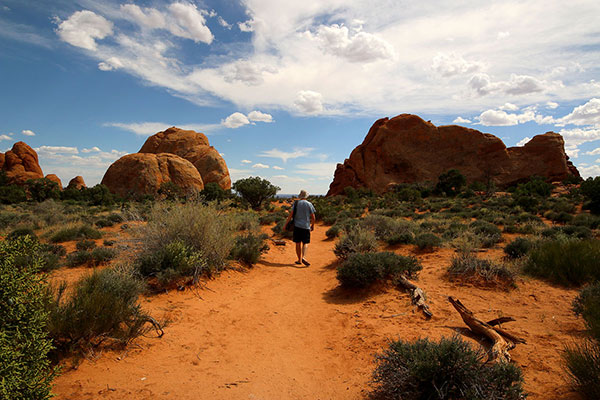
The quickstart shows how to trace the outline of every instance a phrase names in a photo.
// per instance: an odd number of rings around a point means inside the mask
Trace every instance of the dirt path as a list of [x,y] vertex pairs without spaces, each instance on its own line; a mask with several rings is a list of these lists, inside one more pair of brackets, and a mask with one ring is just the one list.
[[[537,281],[521,281],[517,289],[510,292],[472,288],[452,283],[442,276],[453,252],[448,249],[419,256],[425,267],[419,282],[427,292],[435,317],[427,322],[411,306],[407,295],[391,289],[365,293],[346,292],[338,288],[335,272],[334,242],[325,239],[326,226],[317,226],[309,252],[310,268],[300,268],[293,264],[295,258],[293,245],[273,246],[256,267],[246,272],[229,271],[208,282],[205,289],[164,294],[145,299],[142,306],[158,317],[166,313],[173,319],[162,339],[143,338],[125,352],[108,352],[82,362],[76,370],[66,369],[56,381],[54,390],[59,399],[354,399],[364,397],[373,367],[373,356],[391,339],[401,338],[407,340],[428,336],[432,339],[451,335],[464,326],[458,315],[445,300],[448,295],[456,296],[480,316],[493,318],[502,313],[515,317],[518,321],[504,327],[528,339],[528,343],[512,351],[514,360],[522,366],[526,377],[526,388],[533,399],[574,398],[566,384],[560,361],[560,348],[581,333],[582,325],[570,311],[570,303],[577,292],[552,287]],[[406,247],[395,250],[406,254],[412,249]],[[493,258],[500,254],[497,250],[490,253]]]

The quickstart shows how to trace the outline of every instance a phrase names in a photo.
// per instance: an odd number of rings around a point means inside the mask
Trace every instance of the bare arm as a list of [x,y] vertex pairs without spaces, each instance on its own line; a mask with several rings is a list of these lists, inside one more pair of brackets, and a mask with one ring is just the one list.
[[316,214],[312,213],[310,218],[311,220],[311,231],[314,230],[314,226],[316,219],[315,215]]

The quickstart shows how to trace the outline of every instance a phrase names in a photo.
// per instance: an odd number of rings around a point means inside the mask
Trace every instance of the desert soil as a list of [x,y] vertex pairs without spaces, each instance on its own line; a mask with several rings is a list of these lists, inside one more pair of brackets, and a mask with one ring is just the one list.
[[[444,275],[454,250],[441,249],[433,253],[417,254],[424,266],[417,284],[426,291],[434,317],[428,321],[411,305],[408,295],[388,286],[365,292],[348,291],[338,288],[334,242],[325,237],[326,226],[317,225],[307,257],[312,265],[307,268],[294,265],[295,251],[291,241],[284,246],[271,245],[271,249],[254,268],[243,271],[230,270],[196,288],[145,297],[141,303],[157,320],[166,316],[171,320],[162,338],[156,338],[150,333],[122,351],[106,351],[90,354],[74,369],[70,360],[64,361],[62,375],[55,380],[54,392],[60,400],[114,399],[361,399],[367,394],[375,356],[391,340],[401,339],[408,341],[428,337],[433,340],[457,334],[477,347],[479,342],[465,334],[463,321],[447,300],[448,295],[458,298],[480,318],[486,320],[501,316],[513,316],[517,321],[503,325],[507,330],[526,339],[528,343],[519,345],[511,352],[514,361],[523,369],[526,389],[531,399],[578,399],[569,387],[561,360],[561,349],[583,336],[583,324],[572,312],[571,303],[578,291],[556,287],[534,279],[519,279],[516,289],[508,291],[490,288],[479,288],[451,281]],[[53,279],[67,278],[71,282],[86,269],[59,269]],[[498,259],[502,256],[501,248],[486,251],[480,256]],[[401,254],[414,254],[412,245],[392,249]]]

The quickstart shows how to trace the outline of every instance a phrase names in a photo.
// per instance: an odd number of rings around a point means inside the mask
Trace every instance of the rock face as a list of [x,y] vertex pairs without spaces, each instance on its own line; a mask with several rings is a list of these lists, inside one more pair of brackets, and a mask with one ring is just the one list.
[[177,155],[189,161],[196,167],[202,178],[204,184],[215,182],[226,191],[231,188],[231,182],[227,166],[223,158],[215,148],[209,145],[208,139],[204,134],[189,130],[183,130],[175,127],[171,127],[148,138],[140,150],[139,153],[169,153]]
[[0,160],[1,168],[6,173],[9,183],[14,184],[24,184],[27,180],[43,178],[44,176],[40,167],[37,154],[32,148],[25,143],[20,141],[14,144],[11,150],[7,151]]
[[487,182],[490,178],[498,187],[506,187],[526,180],[533,175],[545,177],[550,181],[560,181],[571,175],[579,176],[577,169],[569,161],[564,149],[564,142],[561,135],[551,132],[536,136],[523,146],[507,148],[500,139],[493,135],[480,132],[476,130],[454,125],[437,127],[415,115],[403,114],[390,119],[384,118],[376,121],[369,131],[362,144],[355,148],[343,164],[338,164],[328,195],[342,194],[346,186],[357,188],[364,187],[381,193],[395,183],[436,182],[440,174],[454,168],[459,170],[470,182],[478,181]]
[[60,179],[57,175],[53,174],[49,174],[44,177],[47,179],[57,183],[60,190],[64,189],[63,188],[62,183]]
[[68,185],[67,188],[71,189],[71,188],[79,190],[86,187],[86,185],[82,176],[77,176],[70,180]]
[[153,154],[149,153],[134,153],[122,157],[113,163],[106,172],[101,183],[107,186],[111,192],[123,197],[128,197],[132,195],[156,194],[163,183],[172,182],[187,191],[201,191],[204,187],[200,174],[192,163],[176,155],[168,153]]

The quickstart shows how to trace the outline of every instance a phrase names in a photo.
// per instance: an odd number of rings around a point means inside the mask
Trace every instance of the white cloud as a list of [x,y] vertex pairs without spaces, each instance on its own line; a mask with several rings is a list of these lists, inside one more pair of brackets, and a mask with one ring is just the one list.
[[305,157],[309,155],[313,149],[311,148],[300,149],[296,149],[292,152],[286,152],[275,148],[270,150],[264,151],[257,155],[261,157],[278,158],[282,160],[285,164],[289,159],[301,158],[299,157]]
[[264,83],[264,77],[265,73],[276,73],[277,69],[271,66],[268,66],[246,60],[239,60],[227,65],[222,68],[222,74],[226,82],[233,83],[238,81],[250,86],[256,86]]
[[546,108],[551,109],[555,109],[560,105],[557,103],[552,101],[548,101],[547,103],[546,101]]
[[591,165],[593,166],[585,167],[579,167],[578,169],[580,173],[583,178],[593,177],[600,176],[600,165]]
[[431,68],[443,77],[449,77],[461,74],[477,72],[483,68],[483,64],[479,62],[468,62],[463,57],[453,53],[449,54],[442,53],[438,53],[433,59]]
[[132,132],[138,135],[145,136],[149,136],[161,131],[163,131],[173,125],[167,123],[155,122],[128,123],[114,123],[106,123],[102,125],[106,126],[115,127]]
[[592,98],[586,103],[580,106],[575,107],[571,113],[559,119],[558,122],[561,126],[566,124],[583,125],[595,125],[600,126],[600,98]]
[[3,135],[0,135],[0,140],[11,140],[13,139],[9,136],[5,134],[1,134]]
[[539,124],[549,124],[554,122],[554,119],[550,116],[544,116],[536,113],[536,107],[527,107],[520,113],[508,113],[501,109],[497,110],[491,109],[483,112],[475,119],[479,120],[479,124],[486,126],[511,126],[533,121]]
[[232,29],[232,25],[230,24],[220,16],[218,16],[217,20],[219,24],[223,27],[227,29]]
[[599,147],[595,149],[584,153],[586,155],[600,155],[600,147]]
[[279,166],[273,166],[272,168],[276,170],[283,170],[285,169]]
[[103,71],[109,71],[118,69],[123,67],[123,63],[116,57],[111,57],[105,61],[98,63],[98,68]]
[[31,130],[25,129],[27,130],[22,130],[21,133],[26,136],[35,136],[35,133]]
[[91,148],[85,148],[80,151],[83,153],[100,152],[101,152],[101,149],[95,146]]
[[499,107],[500,110],[511,111],[516,111],[520,108],[514,104],[506,102],[503,106]]
[[240,163],[245,164],[251,164],[252,162],[252,161],[244,159],[240,161],[242,162]]
[[506,31],[499,31],[497,35],[497,40],[501,40],[509,37],[510,36],[510,32]]
[[254,30],[254,22],[253,20],[249,20],[247,21],[238,23],[238,28],[239,26],[240,31],[245,32],[253,32]]
[[563,129],[559,132],[563,137],[567,144],[578,145],[589,142],[600,140],[600,129],[589,128],[589,129],[576,128],[574,129]]
[[67,20],[60,22],[56,31],[60,38],[64,41],[74,46],[94,51],[97,47],[96,39],[103,39],[113,33],[113,23],[109,21],[102,16],[98,15],[91,11],[85,10],[78,11],[71,15]]
[[527,137],[524,138],[517,143],[516,146],[523,146],[531,140],[531,138]]
[[38,154],[42,155],[42,154],[46,155],[59,154],[78,154],[79,152],[77,148],[76,147],[56,146],[41,146],[34,149]]
[[365,32],[360,31],[351,36],[348,28],[345,26],[334,24],[330,26],[323,25],[318,28],[315,34],[306,31],[307,36],[316,39],[324,52],[343,58],[351,62],[357,62],[366,63],[384,59],[393,59],[395,55],[394,50],[392,45],[383,39],[375,35]]
[[206,25],[205,19],[201,13],[194,4],[180,3],[172,3],[168,8],[176,23],[168,26],[169,31],[176,36],[193,40],[196,42],[202,42],[207,44],[211,44],[214,38],[210,30]]
[[119,6],[123,13],[141,26],[147,28],[154,29],[158,29],[166,27],[166,20],[165,16],[161,12],[156,9],[152,8],[145,8],[143,9],[138,6],[134,4],[127,4]]
[[494,93],[501,93],[511,95],[522,95],[535,93],[545,91],[550,85],[548,82],[540,80],[532,76],[524,75],[511,74],[509,80],[505,81],[498,81],[494,82],[488,74],[484,73],[479,73],[472,76],[468,83],[469,87],[482,97]]
[[251,111],[247,116],[250,121],[261,122],[269,123],[273,122],[273,117],[269,114],[258,111]]
[[223,121],[222,120],[222,125],[228,128],[235,129],[245,125],[251,124],[247,116],[239,112],[235,112],[229,116]]
[[323,162],[318,162],[316,163],[311,163],[301,164],[297,165],[297,170],[299,175],[305,175],[314,176],[320,178],[326,178],[333,179],[334,172],[338,164],[334,162],[333,163]]
[[304,90],[297,93],[297,97],[295,103],[296,107],[302,112],[308,114],[314,114],[322,112],[324,109],[322,101],[322,94],[317,92],[308,90]]
[[261,164],[262,163],[257,163],[253,165],[252,164],[252,168],[261,169],[266,169],[270,168],[269,165]]
[[471,122],[471,120],[463,118],[460,116],[456,118],[455,118],[453,122],[453,123],[458,124],[472,123]]

